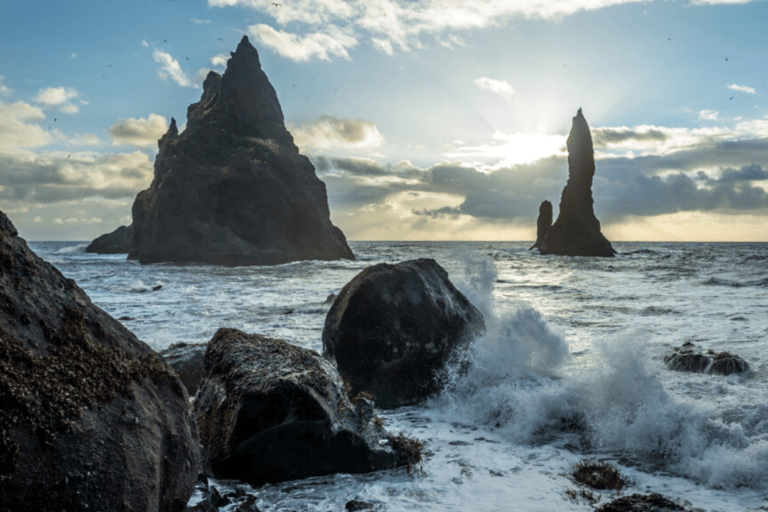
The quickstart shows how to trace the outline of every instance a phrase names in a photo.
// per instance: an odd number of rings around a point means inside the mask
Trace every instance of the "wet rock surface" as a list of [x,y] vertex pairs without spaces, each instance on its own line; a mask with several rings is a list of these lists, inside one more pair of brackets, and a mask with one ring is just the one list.
[[234,478],[256,485],[335,473],[361,473],[407,465],[415,455],[402,448],[397,437],[389,436],[376,419],[372,402],[362,397],[350,401],[338,372],[316,352],[300,348],[283,341],[230,329],[220,329],[210,342],[205,357],[205,376],[195,400],[195,414],[202,444],[213,473],[221,477]]
[[447,272],[432,259],[418,259],[395,264],[379,264],[366,268],[345,285],[334,301],[327,315],[322,335],[324,356],[333,361],[344,378],[351,385],[352,393],[370,393],[379,407],[390,408],[417,403],[439,391],[444,383],[444,371],[451,360],[459,357],[471,340],[486,329],[482,315],[450,281]]
[[283,115],[275,91],[261,68],[258,52],[245,36],[229,59],[224,75],[209,72],[200,101],[188,107],[186,129],[180,134],[174,120],[160,141],[151,185],[137,195],[132,208],[133,241],[128,257],[141,263],[170,262],[193,262],[226,265],[269,265],[309,259],[331,260],[354,257],[342,232],[331,223],[326,189],[308,158],[300,154],[284,124]]
[[177,374],[187,390],[190,396],[194,396],[198,389],[204,373],[204,358],[207,347],[207,343],[178,343],[158,352]]
[[[599,222],[594,213],[591,187],[595,170],[594,153],[590,130],[580,108],[573,119],[572,128],[567,140],[569,175],[567,183],[562,193],[557,220],[547,231],[541,242],[536,245],[542,254],[550,254],[580,256],[614,256],[616,252],[601,231]],[[540,221],[539,228],[543,225]]]
[[88,510],[133,511],[183,511],[193,488],[198,469],[199,443],[189,411],[188,395],[169,367],[153,350],[106,313],[92,304],[86,294],[71,280],[29,250],[8,218],[0,211],[0,404],[0,507],[4,510],[67,511]]
[[635,494],[618,498],[596,509],[595,512],[669,512],[686,511],[685,508],[662,496],[656,493],[647,495]]
[[530,249],[539,248],[543,242],[552,225],[553,217],[552,203],[546,200],[541,203],[539,210],[539,215],[537,219],[537,237],[535,243]]
[[749,366],[747,362],[739,356],[726,352],[716,352],[712,349],[705,352],[698,351],[694,344],[690,342],[686,342],[682,346],[675,349],[674,353],[665,357],[664,360],[670,370],[703,373],[722,375],[729,375],[735,373],[742,373],[749,370]]

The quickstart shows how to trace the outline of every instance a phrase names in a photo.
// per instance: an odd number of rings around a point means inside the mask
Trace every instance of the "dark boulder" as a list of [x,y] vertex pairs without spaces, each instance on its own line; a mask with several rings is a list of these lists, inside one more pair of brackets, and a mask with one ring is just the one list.
[[6,216],[0,211],[0,405],[0,510],[71,511],[98,510],[123,511],[183,511],[193,489],[198,471],[199,442],[189,409],[188,395],[173,371],[156,353],[111,316],[92,304],[86,294],[71,280],[29,250]]
[[335,473],[362,473],[409,464],[416,455],[399,448],[398,438],[388,437],[374,415],[373,402],[362,397],[350,401],[338,372],[316,352],[298,347],[283,341],[230,329],[219,329],[210,342],[205,357],[205,376],[195,399],[195,413],[201,440],[213,473],[222,477],[239,479],[255,485]]
[[439,391],[444,383],[444,370],[451,359],[456,358],[475,336],[485,330],[483,316],[450,281],[447,272],[432,259],[420,259],[395,264],[379,264],[366,268],[346,284],[335,299],[327,314],[322,335],[324,356],[333,361],[346,381],[351,385],[353,394],[363,392],[372,394],[378,407],[391,408],[417,403]]
[[168,131],[159,141],[159,151],[154,164],[154,179],[148,188],[138,193],[132,208],[134,236],[128,257],[141,263],[170,262],[194,262],[224,265],[268,265],[300,260],[355,259],[342,232],[331,223],[325,184],[318,178],[309,159],[300,154],[284,124],[283,115],[275,91],[262,70],[256,49],[244,37],[229,60],[223,76],[211,71],[203,84],[204,90],[200,101],[188,107],[186,129],[180,134],[173,119]]
[[739,356],[724,352],[718,353],[712,350],[702,353],[696,350],[694,344],[690,342],[686,342],[681,347],[677,347],[673,353],[665,357],[664,360],[670,370],[703,373],[722,375],[728,375],[734,373],[742,373],[749,370],[749,366],[747,362]]
[[207,343],[182,343],[174,344],[165,349],[161,350],[159,353],[178,375],[181,381],[186,388],[190,396],[194,396],[198,389],[202,380],[204,373],[204,358],[207,347]]
[[132,226],[120,226],[113,232],[99,236],[87,246],[85,252],[89,253],[106,254],[127,254],[131,248],[133,237],[133,230]]
[[562,193],[558,218],[538,245],[541,254],[550,254],[580,256],[600,256],[609,257],[614,256],[616,252],[601,231],[599,222],[594,214],[591,188],[595,169],[593,146],[589,127],[580,108],[573,119],[572,128],[567,140],[569,175],[567,183]]
[[648,495],[634,494],[630,496],[623,496],[603,505],[595,510],[595,512],[683,512],[687,509],[658,494],[654,493]]
[[546,200],[541,203],[539,210],[539,215],[537,221],[537,235],[535,243],[529,250],[540,247],[543,241],[552,225],[553,217],[552,203]]

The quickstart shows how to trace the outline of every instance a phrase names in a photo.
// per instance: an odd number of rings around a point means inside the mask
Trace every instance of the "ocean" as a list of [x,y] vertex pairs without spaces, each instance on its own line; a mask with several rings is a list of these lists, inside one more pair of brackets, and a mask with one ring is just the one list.
[[[453,376],[447,390],[423,405],[379,412],[389,430],[418,438],[426,444],[422,467],[356,475],[332,475],[250,489],[238,481],[211,480],[221,494],[239,488],[256,495],[260,511],[342,511],[349,500],[366,501],[381,511],[588,511],[617,497],[615,491],[594,491],[591,498],[570,475],[578,461],[593,460],[611,462],[629,482],[621,494],[657,492],[694,510],[719,511],[768,510],[768,243],[613,243],[620,254],[614,258],[541,256],[527,249],[531,242],[350,242],[357,261],[306,261],[270,267],[226,267],[166,264],[142,266],[119,255],[87,255],[84,242],[31,242],[30,247],[84,289],[94,303],[122,322],[157,351],[177,342],[207,342],[220,326],[276,337],[322,353],[321,331],[329,305],[325,300],[369,264],[432,257],[449,272],[451,280],[485,315],[488,333],[473,343],[470,370]],[[744,374],[724,376],[669,371],[662,358],[689,340],[701,350],[728,351],[745,359],[752,369]]]

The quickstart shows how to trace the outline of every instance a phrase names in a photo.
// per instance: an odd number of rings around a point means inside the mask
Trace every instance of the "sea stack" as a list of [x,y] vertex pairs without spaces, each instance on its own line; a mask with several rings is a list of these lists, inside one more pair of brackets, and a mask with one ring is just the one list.
[[567,183],[562,193],[558,218],[539,242],[543,225],[542,216],[546,213],[542,202],[538,224],[539,231],[536,244],[531,248],[538,247],[541,254],[550,254],[580,256],[598,256],[609,257],[614,256],[616,252],[601,231],[599,222],[594,214],[591,188],[595,169],[593,146],[589,127],[580,108],[573,119],[572,128],[567,140],[569,175]]
[[269,265],[309,259],[329,260],[354,258],[343,233],[331,223],[326,189],[308,158],[300,154],[284,123],[283,114],[274,89],[262,69],[256,50],[244,36],[222,74],[208,73],[200,101],[188,107],[186,129],[180,133],[173,119],[168,131],[158,142],[159,148],[154,167],[154,178],[149,188],[138,193],[132,208],[133,237],[128,257],[142,263],[169,262],[193,262],[223,265]]

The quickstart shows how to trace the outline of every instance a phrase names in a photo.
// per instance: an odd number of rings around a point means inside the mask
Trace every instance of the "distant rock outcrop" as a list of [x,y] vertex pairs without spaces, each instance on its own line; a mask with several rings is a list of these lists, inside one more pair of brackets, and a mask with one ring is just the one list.
[[444,372],[448,363],[460,354],[473,338],[485,330],[483,315],[449,280],[447,272],[432,259],[418,259],[393,265],[382,263],[364,269],[342,288],[327,314],[322,335],[324,355],[335,363],[343,377],[351,386],[353,394],[363,392],[371,394],[380,408],[391,408],[418,403],[441,389],[445,381]]
[[132,226],[120,226],[115,231],[100,236],[93,240],[87,247],[85,252],[89,253],[106,254],[127,254],[131,248],[133,237],[133,230]]
[[29,250],[8,218],[0,211],[0,510],[53,512],[94,510],[164,512],[183,512],[195,485],[199,461],[199,439],[189,411],[188,394],[168,365],[155,352],[104,311],[93,305],[87,295],[70,279]]
[[535,243],[529,250],[540,247],[546,235],[549,231],[552,225],[553,217],[552,203],[546,200],[541,203],[539,210],[539,215],[537,221],[537,237]]
[[[594,214],[591,188],[595,169],[593,146],[589,127],[580,108],[573,120],[571,131],[567,140],[569,175],[567,183],[562,193],[558,218],[539,243],[537,234],[537,243],[533,247],[538,247],[541,254],[550,254],[580,256],[614,256],[616,252],[601,232],[599,222]],[[541,215],[537,227],[542,228]]]
[[205,356],[205,375],[195,399],[195,413],[201,441],[213,472],[223,477],[239,479],[256,485],[336,473],[361,473],[406,465],[420,458],[420,442],[398,436],[388,436],[374,416],[373,403],[362,396],[350,401],[342,380],[333,366],[315,352],[292,345],[284,341],[222,328],[218,330],[209,344]]
[[325,185],[317,176],[309,159],[300,154],[284,124],[283,115],[275,91],[262,70],[256,49],[244,37],[229,60],[223,76],[213,72],[208,73],[200,101],[188,107],[186,129],[180,134],[173,119],[168,131],[159,141],[159,151],[155,161],[154,178],[149,188],[138,193],[132,208],[134,235],[129,257],[143,263],[164,262],[195,262],[228,265],[268,265],[308,259],[355,259],[342,232],[331,223]]
[[749,366],[747,362],[739,356],[726,352],[716,352],[712,350],[702,353],[696,350],[694,344],[690,342],[686,342],[681,347],[677,347],[673,353],[665,357],[664,360],[669,369],[677,371],[695,372],[722,375],[729,375],[733,373],[742,373],[749,370]]

